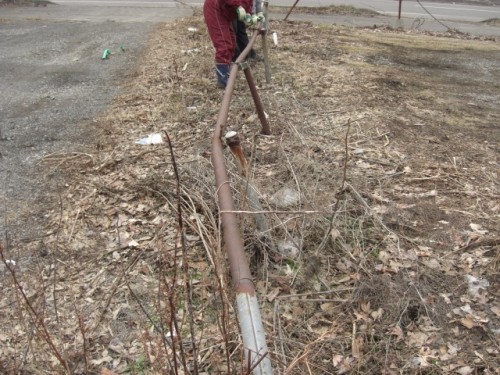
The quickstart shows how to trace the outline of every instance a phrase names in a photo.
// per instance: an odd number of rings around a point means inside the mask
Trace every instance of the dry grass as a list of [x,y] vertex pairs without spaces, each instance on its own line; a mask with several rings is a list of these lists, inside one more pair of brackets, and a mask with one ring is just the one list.
[[[315,8],[297,6],[293,9],[293,13],[325,15],[333,14],[338,15],[367,16],[375,16],[379,14],[379,13],[370,9],[358,8],[353,6],[341,5],[340,6],[334,5],[323,7],[313,7]],[[291,7],[270,6],[268,10],[275,12],[288,12]]]
[[500,19],[498,18],[490,18],[492,19],[488,19],[484,21],[483,22],[489,25],[496,26],[500,26]]
[[[276,249],[261,241],[250,214],[240,214],[247,253],[254,274],[273,363],[277,374],[473,374],[494,374],[498,366],[498,232],[498,99],[500,48],[497,42],[379,30],[358,30],[296,22],[271,22],[271,29],[279,34],[280,45],[271,47],[273,82],[265,84],[262,64],[254,65],[254,72],[273,133],[270,137],[256,136],[259,126],[243,76],[239,78],[226,128],[239,131],[251,161],[251,181],[259,192]],[[245,373],[232,295],[220,232],[212,168],[206,155],[222,96],[215,88],[212,49],[200,15],[157,28],[140,65],[106,115],[99,120],[100,142],[85,154],[51,155],[42,162],[48,170],[63,169],[71,176],[58,207],[48,214],[51,220],[45,239],[24,244],[14,239],[4,245],[5,260],[16,259],[17,286],[4,268],[0,275],[3,287],[1,302],[0,369],[6,373],[51,374],[66,371],[38,329],[44,325],[71,373],[172,373]],[[166,145],[139,146],[133,142],[147,134],[166,131],[171,136],[181,183],[179,187]],[[238,210],[249,211],[246,200],[240,198],[245,185],[228,151],[227,160]],[[290,206],[280,205],[277,197],[286,187],[301,197]],[[478,293],[469,291],[466,275],[474,276],[482,287]],[[179,214],[184,225],[184,245],[179,230]],[[20,296],[21,286],[35,313]]]

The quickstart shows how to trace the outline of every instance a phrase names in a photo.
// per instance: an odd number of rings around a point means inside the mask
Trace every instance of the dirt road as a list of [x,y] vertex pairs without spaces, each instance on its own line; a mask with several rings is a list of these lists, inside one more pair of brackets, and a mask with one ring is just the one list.
[[[48,175],[39,175],[37,166],[48,158],[73,156],[78,157],[93,142],[93,119],[108,105],[135,64],[156,24],[190,14],[190,8],[153,9],[149,8],[103,8],[51,5],[47,7],[0,7],[0,90],[3,94],[0,99],[0,200],[3,214],[0,223],[0,233],[28,239],[42,236],[43,214],[33,216],[33,204],[41,205],[41,212],[54,208],[53,194],[46,193],[61,190],[64,178],[58,175],[57,168]],[[112,54],[103,61],[102,56],[107,48]]]

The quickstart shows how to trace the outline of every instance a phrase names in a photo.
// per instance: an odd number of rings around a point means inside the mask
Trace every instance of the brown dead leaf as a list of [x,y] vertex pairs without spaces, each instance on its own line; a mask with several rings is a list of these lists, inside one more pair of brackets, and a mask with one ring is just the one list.
[[455,372],[461,375],[468,375],[472,373],[474,369],[468,366],[465,366],[460,368],[456,370],[455,371]]
[[341,236],[341,234],[339,230],[335,228],[333,228],[330,233],[330,234],[332,241],[334,241]]
[[339,375],[349,373],[352,369],[352,365],[355,360],[355,359],[351,357],[346,357],[342,362],[339,367],[338,372]]
[[367,321],[369,320],[369,316],[366,313],[354,310],[353,312],[356,317],[356,320],[359,321]]
[[280,288],[279,287],[275,287],[267,296],[267,300],[270,302],[273,302],[277,296],[278,296],[280,292]]
[[491,309],[492,312],[498,317],[500,317],[500,306],[492,306]]
[[332,363],[334,367],[338,367],[340,363],[344,360],[344,357],[340,355],[337,354],[332,357]]
[[366,313],[370,313],[370,302],[362,301],[360,304],[361,310]]
[[402,328],[398,325],[397,324],[390,332],[390,334],[396,336],[396,342],[398,342],[404,339],[404,334]]
[[335,306],[333,303],[327,302],[329,303],[324,303],[320,305],[320,309],[325,312],[330,312],[334,310]]
[[466,317],[465,317],[460,320],[461,324],[465,326],[466,328],[470,329],[474,327],[475,325],[474,321],[471,315],[466,315]]
[[101,373],[101,375],[118,375],[118,374],[106,368],[102,368]]
[[418,331],[416,332],[408,332],[408,345],[416,347],[421,347],[425,345],[429,339],[429,335],[428,335],[423,332]]
[[376,310],[371,312],[370,315],[375,321],[382,317],[384,310],[381,308],[380,308]]
[[356,337],[352,342],[352,356],[355,358],[361,358],[363,353],[364,342],[362,337]]

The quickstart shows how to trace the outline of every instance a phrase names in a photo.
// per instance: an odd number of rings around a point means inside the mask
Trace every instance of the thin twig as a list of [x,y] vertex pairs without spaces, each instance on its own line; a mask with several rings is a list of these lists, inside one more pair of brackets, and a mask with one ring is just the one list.
[[102,310],[100,315],[91,331],[93,334],[101,323],[110,305],[111,301],[115,294],[123,278],[127,273],[130,268],[138,261],[142,254],[143,253],[139,252],[129,262],[125,268],[124,267],[117,279],[116,278],[114,282],[110,293],[107,298],[105,302],[104,308]]
[[316,257],[323,250],[328,242],[336,217],[339,207],[340,203],[340,199],[343,195],[345,191],[346,180],[347,172],[347,167],[349,156],[349,146],[348,144],[350,128],[351,128],[351,120],[349,117],[347,124],[347,128],[344,142],[345,146],[345,160],[343,170],[342,179],[340,187],[338,191],[335,195],[335,201],[334,205],[332,209],[332,216],[330,220],[328,229],[322,241],[316,250]]
[[[165,351],[167,354],[167,346],[171,347],[172,349],[171,344],[167,339],[163,333],[162,328],[158,326],[145,308],[141,302],[141,301],[132,289],[127,280],[126,285],[127,287],[132,296],[139,306],[142,311],[145,315],[149,321],[150,323],[161,336]],[[166,355],[166,357],[169,367],[172,368],[172,365],[170,359],[168,355]]]
[[77,309],[76,304],[77,303],[73,302],[74,307],[78,320],[78,324],[80,331],[82,335],[83,342],[83,346],[84,354],[83,352],[85,368],[85,373],[88,374],[89,372],[88,351],[86,335],[85,333],[86,329],[85,325],[84,325],[82,317],[80,313]]
[[173,167],[176,180],[177,210],[177,216],[181,240],[183,263],[183,268],[186,292],[186,299],[188,310],[189,322],[192,345],[192,350],[193,368],[196,375],[198,374],[198,358],[195,334],[194,329],[194,312],[192,300],[192,296],[191,283],[189,275],[188,261],[187,256],[187,247],[185,241],[183,221],[182,217],[181,194],[181,183],[171,141],[167,132],[164,133],[166,137],[170,153],[171,160]]
[[325,211],[314,210],[294,211],[290,211],[268,210],[250,211],[246,210],[221,210],[220,213],[228,213],[249,214],[302,214],[306,215],[313,214],[328,213]]

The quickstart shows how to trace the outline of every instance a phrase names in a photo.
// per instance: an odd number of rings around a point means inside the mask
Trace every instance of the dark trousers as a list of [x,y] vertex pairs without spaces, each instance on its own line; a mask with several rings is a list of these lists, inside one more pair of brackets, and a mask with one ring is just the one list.
[[[236,47],[235,52],[233,57],[233,61],[237,59],[241,52],[245,49],[249,42],[246,26],[245,26],[244,22],[238,20],[234,20],[232,25],[236,40]],[[255,58],[256,52],[252,49],[248,55],[249,58]]]

